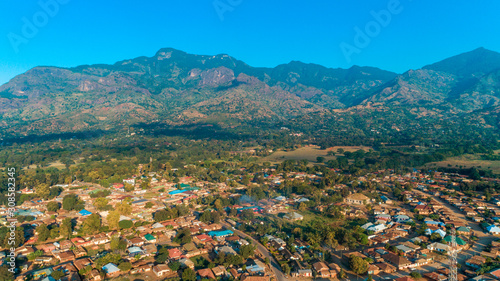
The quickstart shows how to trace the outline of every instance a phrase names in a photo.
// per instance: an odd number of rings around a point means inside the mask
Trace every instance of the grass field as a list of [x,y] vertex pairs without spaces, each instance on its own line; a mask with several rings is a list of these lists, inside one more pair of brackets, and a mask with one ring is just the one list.
[[349,151],[353,152],[362,149],[368,151],[371,147],[359,146],[345,146],[333,147],[323,150],[322,150],[317,146],[308,146],[299,148],[293,151],[277,151],[268,156],[261,158],[258,162],[270,162],[274,164],[287,160],[307,160],[311,162],[317,162],[316,158],[321,156],[325,158],[325,162],[332,159],[335,159],[335,156],[327,156],[328,152],[332,151],[336,152],[339,148],[345,151]]
[[[65,169],[65,165],[59,161],[55,161],[57,162],[50,163],[48,167],[43,167],[45,168],[49,168],[53,167],[61,170],[64,169]],[[26,169],[36,169],[37,165],[30,165],[30,166],[23,168]]]
[[319,221],[329,225],[335,225],[339,226],[343,224],[344,221],[335,219],[322,215],[319,213],[308,210],[306,211],[298,211],[304,218],[302,221],[298,221],[294,223],[304,226],[305,226],[313,222],[314,221]]
[[462,168],[468,168],[475,167],[479,169],[486,170],[492,170],[496,174],[500,174],[500,161],[481,160],[480,155],[466,154],[468,155],[464,155],[450,158],[443,161],[437,162],[433,162],[426,165],[425,167],[430,168],[439,167]]
[[[61,162],[59,160],[54,162],[53,162],[48,165],[43,167],[44,169],[49,168],[56,168],[60,170],[66,169],[66,168],[65,164]],[[23,167],[23,170],[34,169],[38,168],[37,167],[37,165],[29,165],[31,166]],[[75,163],[70,165],[70,167],[73,167],[79,164],[82,159],[83,161],[83,158],[81,156]],[[113,162],[113,159],[112,160]]]

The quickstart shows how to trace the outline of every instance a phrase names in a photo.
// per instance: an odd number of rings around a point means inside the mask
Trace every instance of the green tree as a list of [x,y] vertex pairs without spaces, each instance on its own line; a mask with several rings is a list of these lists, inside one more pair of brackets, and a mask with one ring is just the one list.
[[481,177],[478,170],[474,167],[471,170],[470,175],[469,175],[471,179],[476,180],[480,180],[481,178]]
[[92,271],[92,269],[93,269],[91,265],[90,265],[86,266],[86,267],[79,270],[79,274],[83,276],[88,274],[88,273]]
[[65,238],[67,239],[71,237],[73,230],[73,226],[71,218],[64,218],[59,228],[60,235]]
[[50,193],[50,186],[47,184],[39,184],[36,188],[36,195],[41,198],[46,199],[49,197]]
[[119,237],[113,237],[110,243],[110,246],[111,250],[116,251],[125,251],[127,248],[127,242]]
[[307,205],[303,202],[302,201],[299,205],[298,210],[301,211],[306,211],[307,207]]
[[175,238],[174,237],[174,242],[184,244],[190,243],[191,241],[191,233],[189,229],[185,228],[178,232]]
[[253,256],[256,248],[252,245],[244,245],[240,247],[240,254],[244,259],[248,259],[251,256]]
[[47,240],[50,236],[50,231],[47,226],[46,224],[40,224],[36,229],[36,231],[38,235],[38,241],[43,242]]
[[150,187],[150,181],[152,181],[148,178],[146,179],[144,179],[141,183],[140,185],[141,189],[149,189]]
[[191,269],[190,268],[187,268],[183,271],[182,276],[182,280],[185,281],[196,281],[196,273]]
[[155,259],[157,263],[165,263],[169,258],[169,252],[167,248],[165,247],[161,247],[158,252],[158,254]]
[[56,270],[52,272],[51,275],[55,280],[58,280],[65,276],[65,273],[59,270]]
[[126,201],[123,201],[115,205],[115,210],[118,211],[119,214],[122,215],[127,216],[125,215],[130,215],[132,208],[130,202]]
[[76,210],[78,211],[83,209],[84,207],[84,202],[80,200],[79,199],[77,195],[73,194],[68,194],[70,195],[66,195],[63,199],[63,209],[69,211]]
[[121,220],[123,221],[119,221],[119,227],[122,229],[128,229],[132,227],[133,226],[133,222],[129,220]]
[[440,241],[442,238],[442,237],[439,233],[435,232],[436,233],[432,233],[430,237],[430,240],[434,242],[436,241]]
[[58,227],[53,227],[50,231],[50,237],[51,239],[55,239],[60,237],[60,228]]
[[263,236],[263,238],[262,236],[260,240],[261,244],[263,244],[265,247],[269,241],[269,239],[267,237]]
[[129,271],[132,267],[132,264],[129,262],[123,262],[119,264],[118,267],[121,271],[125,272]]
[[38,257],[42,256],[44,253],[44,252],[40,250],[36,250],[38,251],[31,253],[27,255],[28,260],[31,261],[35,260]]
[[286,263],[284,263],[281,267],[284,273],[288,275],[289,273],[290,275],[291,270],[290,266]]
[[17,227],[15,231],[14,232],[14,239],[8,239],[12,236],[8,235],[6,235],[4,239],[4,248],[16,248],[24,244],[25,240],[24,235],[24,229],[21,227]]
[[215,200],[214,205],[215,209],[219,211],[222,211],[223,210],[222,201],[220,199],[216,199],[218,200]]
[[248,186],[250,183],[250,178],[247,176],[249,175],[245,175],[242,179],[242,184],[246,186]]
[[48,203],[47,204],[47,211],[52,212],[57,212],[60,208],[61,206],[59,202],[55,202],[53,201]]
[[351,255],[349,258],[349,265],[352,271],[357,274],[360,275],[366,273],[368,269],[368,262],[364,260],[364,259],[360,257],[355,255]]
[[110,201],[106,198],[96,198],[94,201],[94,206],[99,210],[104,210],[108,204],[109,202]]
[[49,199],[56,198],[54,197],[59,196],[64,189],[61,187],[54,187],[50,188],[50,190]]
[[419,272],[413,271],[415,272],[411,272],[410,275],[411,277],[415,279],[419,279],[422,278],[421,274]]
[[158,222],[164,221],[170,219],[170,213],[166,210],[160,210],[156,212],[153,215],[154,220]]
[[247,209],[246,209],[241,212],[241,218],[245,220],[250,220],[254,218],[254,214],[253,210]]
[[0,269],[0,280],[5,281],[14,281],[14,274],[11,272],[10,272],[8,267],[6,266],[1,266]]
[[126,192],[130,192],[135,190],[135,187],[132,185],[128,183],[125,183],[124,186],[124,188]]
[[346,274],[342,268],[341,269],[339,274],[339,278],[341,279],[346,278]]
[[108,226],[111,229],[118,229],[119,227],[119,222],[120,216],[119,212],[115,210],[116,211],[111,211],[106,218]]
[[118,264],[121,259],[121,255],[119,254],[109,253],[102,257],[100,258],[95,261],[96,268],[100,268],[105,265],[109,263],[111,263]]
[[84,221],[82,227],[84,233],[89,234],[94,234],[98,233],[101,227],[101,219],[99,215],[97,214],[90,214]]
[[168,265],[171,270],[175,272],[179,270],[181,266],[181,263],[177,261],[172,261],[174,262],[170,262]]
[[210,211],[209,210],[205,210],[207,211],[204,211],[202,215],[200,217],[200,221],[204,222],[205,223],[210,223],[212,219],[212,216]]
[[428,227],[427,224],[423,223],[417,231],[418,234],[420,235],[424,235],[426,230],[427,230]]

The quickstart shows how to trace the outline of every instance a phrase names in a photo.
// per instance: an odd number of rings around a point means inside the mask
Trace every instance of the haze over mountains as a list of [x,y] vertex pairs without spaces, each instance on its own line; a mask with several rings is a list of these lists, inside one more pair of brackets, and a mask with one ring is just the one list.
[[500,100],[500,53],[481,48],[440,61],[417,70],[410,70],[400,75],[376,68],[355,66],[348,69],[335,69],[295,61],[272,68],[251,67],[245,63],[227,55],[210,56],[189,54],[173,49],[160,49],[153,57],[142,57],[118,62],[112,65],[86,65],[73,68],[36,67],[0,86],[0,125],[5,131],[16,132],[40,131],[45,132],[77,131],[91,129],[108,129],[141,123],[162,122],[169,124],[190,124],[200,122],[230,123],[272,119],[280,120],[313,113],[330,114],[336,111],[387,109],[394,107],[406,107],[417,116],[431,114],[442,116],[492,110],[497,113]]

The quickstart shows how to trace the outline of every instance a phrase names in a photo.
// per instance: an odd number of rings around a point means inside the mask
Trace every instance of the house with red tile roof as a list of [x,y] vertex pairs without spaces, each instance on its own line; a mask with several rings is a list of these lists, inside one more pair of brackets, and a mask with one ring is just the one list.
[[173,249],[168,249],[169,255],[170,258],[173,259],[178,259],[182,258],[183,253],[177,248],[171,248]]
[[199,243],[204,243],[209,242],[214,240],[208,235],[206,234],[199,234],[201,235],[197,235],[195,238],[201,242]]
[[197,275],[201,277],[202,279],[204,278],[213,279],[215,280],[216,278],[214,274],[210,268],[205,268],[207,269],[201,269],[197,271]]

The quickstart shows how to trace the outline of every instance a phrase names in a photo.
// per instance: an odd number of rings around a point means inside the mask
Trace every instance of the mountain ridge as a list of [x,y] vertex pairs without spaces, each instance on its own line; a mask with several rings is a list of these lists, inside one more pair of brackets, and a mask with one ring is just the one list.
[[361,108],[377,104],[384,107],[416,107],[448,114],[468,112],[498,105],[500,98],[500,54],[481,48],[442,60],[419,69],[399,74],[373,67],[353,66],[347,69],[325,67],[317,64],[294,61],[271,68],[250,66],[244,62],[225,54],[213,55],[201,55],[191,54],[171,48],[162,48],[151,57],[144,56],[119,61],[113,64],[82,65],[68,68],[52,67],[35,67],[15,77],[0,87],[0,127],[9,128],[14,131],[18,128],[31,129],[35,126],[45,126],[51,130],[69,131],[90,128],[108,129],[112,127],[163,120],[168,123],[183,124],[204,121],[224,123],[265,119],[283,119],[320,112],[328,114],[338,109]]

